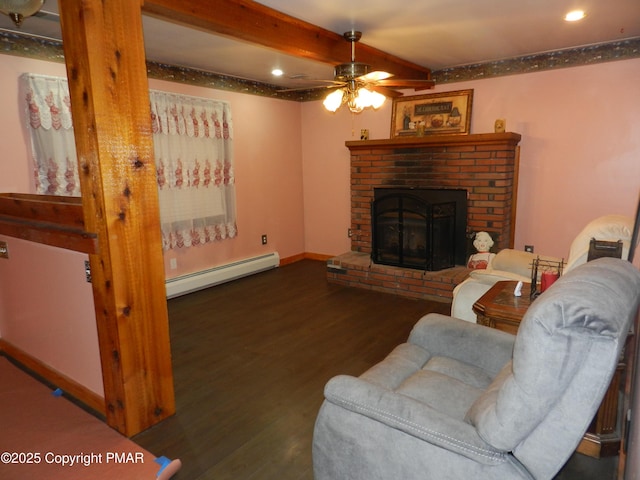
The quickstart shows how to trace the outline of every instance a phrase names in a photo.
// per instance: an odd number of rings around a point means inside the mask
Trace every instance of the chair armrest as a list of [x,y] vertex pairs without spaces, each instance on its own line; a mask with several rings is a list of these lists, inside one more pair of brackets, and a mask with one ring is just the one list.
[[533,261],[538,257],[542,260],[558,262],[562,259],[555,257],[535,254],[513,249],[504,249],[497,253],[491,265],[491,269],[486,270],[489,272],[492,270],[496,271],[509,272],[520,277],[526,281],[530,281],[531,275],[531,269]]
[[531,275],[527,276],[520,275],[509,271],[490,269],[486,270],[475,270],[470,273],[469,277],[470,278],[464,281],[478,281],[482,283],[492,285],[499,281],[516,281],[531,282]]
[[330,379],[325,388],[325,397],[327,401],[350,411],[367,417],[432,444],[487,465],[496,465],[504,463],[508,453],[496,450],[481,439],[473,426],[465,422],[448,416],[414,399],[394,392],[352,376],[341,375]]
[[410,334],[408,342],[418,345],[428,351],[433,355],[443,355],[482,368],[492,377],[498,374],[505,364],[512,359],[515,336],[495,329],[440,314],[432,313],[423,317],[414,327]]
[[531,266],[537,255],[532,253],[513,249],[504,249],[498,252],[491,265],[492,269],[513,273],[530,278],[531,276]]

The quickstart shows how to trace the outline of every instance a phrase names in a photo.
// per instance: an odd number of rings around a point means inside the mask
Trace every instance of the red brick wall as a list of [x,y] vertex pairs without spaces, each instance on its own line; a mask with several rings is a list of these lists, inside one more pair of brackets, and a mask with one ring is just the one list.
[[408,187],[466,189],[468,194],[467,232],[488,231],[495,240],[495,250],[513,246],[513,235],[515,204],[517,189],[517,145],[521,137],[514,133],[453,136],[432,136],[383,140],[346,142],[351,152],[351,205],[352,251],[371,253],[371,205],[374,187]]

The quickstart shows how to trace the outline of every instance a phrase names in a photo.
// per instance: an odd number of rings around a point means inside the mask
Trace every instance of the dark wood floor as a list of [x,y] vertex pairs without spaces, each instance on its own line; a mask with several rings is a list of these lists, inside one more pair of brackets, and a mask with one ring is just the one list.
[[[396,345],[406,339],[411,328],[420,317],[429,312],[448,313],[450,306],[445,303],[413,300],[362,290],[331,285],[326,282],[324,262],[303,261],[168,301],[169,309],[177,408],[175,416],[136,436],[133,440],[156,455],[182,459],[183,465],[175,480],[234,479],[312,480],[311,442],[314,420],[321,403],[324,384],[333,376],[341,373],[357,375],[381,359]],[[558,479],[566,480],[612,479],[614,460],[595,461],[577,454]]]

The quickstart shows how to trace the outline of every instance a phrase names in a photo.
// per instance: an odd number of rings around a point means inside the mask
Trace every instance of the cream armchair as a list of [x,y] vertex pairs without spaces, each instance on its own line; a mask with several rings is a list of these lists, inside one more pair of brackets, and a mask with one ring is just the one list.
[[[467,279],[454,289],[451,316],[475,323],[477,319],[472,309],[473,304],[498,281],[507,280],[521,280],[528,283],[531,279],[531,264],[538,255],[522,251],[510,249],[504,249],[499,252],[486,270],[474,270]],[[588,255],[590,241],[593,237],[598,240],[613,241],[623,240],[623,259],[627,259],[633,228],[633,219],[622,215],[606,215],[591,221],[576,237],[571,245],[564,269],[565,273],[586,262]],[[541,259],[560,261],[560,258],[540,255]]]

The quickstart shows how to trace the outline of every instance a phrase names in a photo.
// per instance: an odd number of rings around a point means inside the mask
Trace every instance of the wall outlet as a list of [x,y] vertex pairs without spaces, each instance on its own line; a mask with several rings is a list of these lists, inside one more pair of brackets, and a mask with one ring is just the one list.
[[265,235],[264,233],[261,237],[261,241],[262,245],[266,245],[268,242],[266,233]]
[[350,239],[353,235],[353,233],[352,228],[348,228],[348,236]]
[[8,247],[8,246],[7,242],[3,241],[0,241],[0,258],[4,258],[7,259],[9,258]]
[[525,244],[524,249],[525,252],[534,253],[534,246],[532,245],[526,245]]
[[177,259],[175,258],[171,258],[169,261],[170,269],[174,270],[177,269]]

